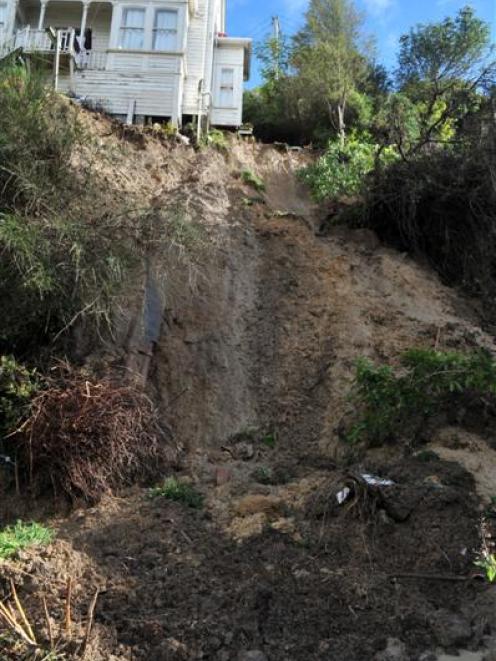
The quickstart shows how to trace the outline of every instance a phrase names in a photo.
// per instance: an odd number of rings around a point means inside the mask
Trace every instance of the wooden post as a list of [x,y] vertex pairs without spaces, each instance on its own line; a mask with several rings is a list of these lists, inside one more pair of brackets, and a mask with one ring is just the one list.
[[43,30],[47,2],[42,2],[40,6],[40,11],[38,25],[38,30]]
[[81,52],[84,48],[85,40],[85,34],[89,5],[89,1],[83,1],[83,8],[81,21],[80,32],[80,44]]
[[57,29],[56,48],[54,66],[55,71],[54,72],[54,87],[55,91],[58,91],[59,72],[60,64],[60,60],[61,38],[61,31]]
[[130,100],[128,104],[128,108],[126,120],[126,124],[133,124],[135,114],[136,102],[135,100]]

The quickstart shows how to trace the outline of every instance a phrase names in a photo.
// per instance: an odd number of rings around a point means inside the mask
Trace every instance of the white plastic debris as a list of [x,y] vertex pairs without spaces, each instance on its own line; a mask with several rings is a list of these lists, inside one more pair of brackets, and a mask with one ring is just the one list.
[[391,486],[395,483],[391,480],[382,478],[368,474],[362,474],[361,476],[364,481],[368,484],[372,486]]
[[[369,474],[361,474],[360,476],[366,484],[376,487],[384,487],[391,486],[395,484],[392,480],[379,477]],[[341,505],[348,500],[351,494],[351,490],[349,487],[345,487],[336,494],[336,499],[339,505]]]
[[349,488],[347,486],[336,494],[336,498],[339,505],[342,505],[348,498],[351,492]]

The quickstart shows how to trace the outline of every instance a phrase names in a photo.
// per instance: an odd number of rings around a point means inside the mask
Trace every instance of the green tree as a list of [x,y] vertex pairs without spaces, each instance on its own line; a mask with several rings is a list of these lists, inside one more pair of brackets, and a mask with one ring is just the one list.
[[456,127],[468,113],[477,110],[480,99],[479,91],[495,83],[495,63],[490,45],[490,26],[477,17],[471,7],[465,7],[453,18],[448,18],[438,23],[418,25],[400,39],[400,50],[396,75],[398,89],[415,104],[418,117],[419,136],[411,151],[415,153],[429,143],[450,141],[456,135]]
[[304,28],[295,36],[292,62],[308,97],[317,97],[325,103],[330,121],[343,145],[345,140],[346,128],[345,118],[350,98],[358,93],[368,74],[368,63],[364,53],[362,38],[363,17],[356,9],[352,0],[310,0]]

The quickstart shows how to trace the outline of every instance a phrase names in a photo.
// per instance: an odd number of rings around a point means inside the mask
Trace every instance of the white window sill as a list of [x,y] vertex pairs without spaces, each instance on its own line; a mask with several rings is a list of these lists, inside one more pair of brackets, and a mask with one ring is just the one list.
[[129,49],[119,47],[115,48],[109,48],[106,52],[113,53],[124,53],[128,54],[151,55],[161,55],[184,56],[184,51],[165,51],[159,50],[137,49]]

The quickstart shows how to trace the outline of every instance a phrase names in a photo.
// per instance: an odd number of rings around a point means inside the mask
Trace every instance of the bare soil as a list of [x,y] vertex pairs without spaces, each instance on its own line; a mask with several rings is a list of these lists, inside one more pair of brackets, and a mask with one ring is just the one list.
[[[209,243],[192,265],[174,261],[162,286],[162,326],[149,371],[149,385],[183,455],[175,474],[205,495],[204,507],[197,510],[150,495],[142,486],[106,497],[94,508],[78,507],[68,514],[44,516],[58,533],[51,547],[26,551],[0,568],[3,579],[13,578],[42,639],[47,633],[39,598],[44,593],[55,623],[63,620],[67,577],[73,577],[73,639],[83,639],[88,606],[96,589],[100,590],[87,658],[94,660],[201,659],[220,661],[417,660],[468,650],[478,659],[496,649],[495,591],[478,576],[473,562],[481,544],[481,516],[489,503],[496,470],[496,455],[490,435],[463,431],[426,434],[415,447],[392,446],[364,453],[353,452],[339,440],[339,429],[350,405],[347,398],[354,362],[360,356],[394,363],[404,349],[414,346],[448,348],[493,347],[493,338],[481,329],[476,309],[465,298],[441,284],[432,271],[381,245],[371,233],[334,228],[325,238],[317,233],[326,211],[315,207],[294,172],[311,157],[233,141],[228,155],[212,151],[196,153],[184,146],[168,147],[152,136],[123,145],[104,119],[93,119],[103,149],[120,150],[119,176],[112,177],[112,162],[102,171],[111,193],[121,197],[129,184],[144,204],[165,205],[178,198],[191,219],[205,229]],[[141,288],[132,282],[113,356],[138,355],[143,344]],[[394,484],[361,504],[337,506],[336,495],[350,474],[373,473],[394,480]],[[0,508],[1,524],[29,511],[30,503],[8,500]],[[256,192],[240,180],[240,171],[249,168],[265,181],[265,193]],[[138,187],[144,161],[154,183]],[[429,441],[436,455],[417,454]],[[390,651],[392,638],[401,641],[395,657]],[[0,649],[0,659],[23,658]],[[488,513],[485,531],[493,529]]]

